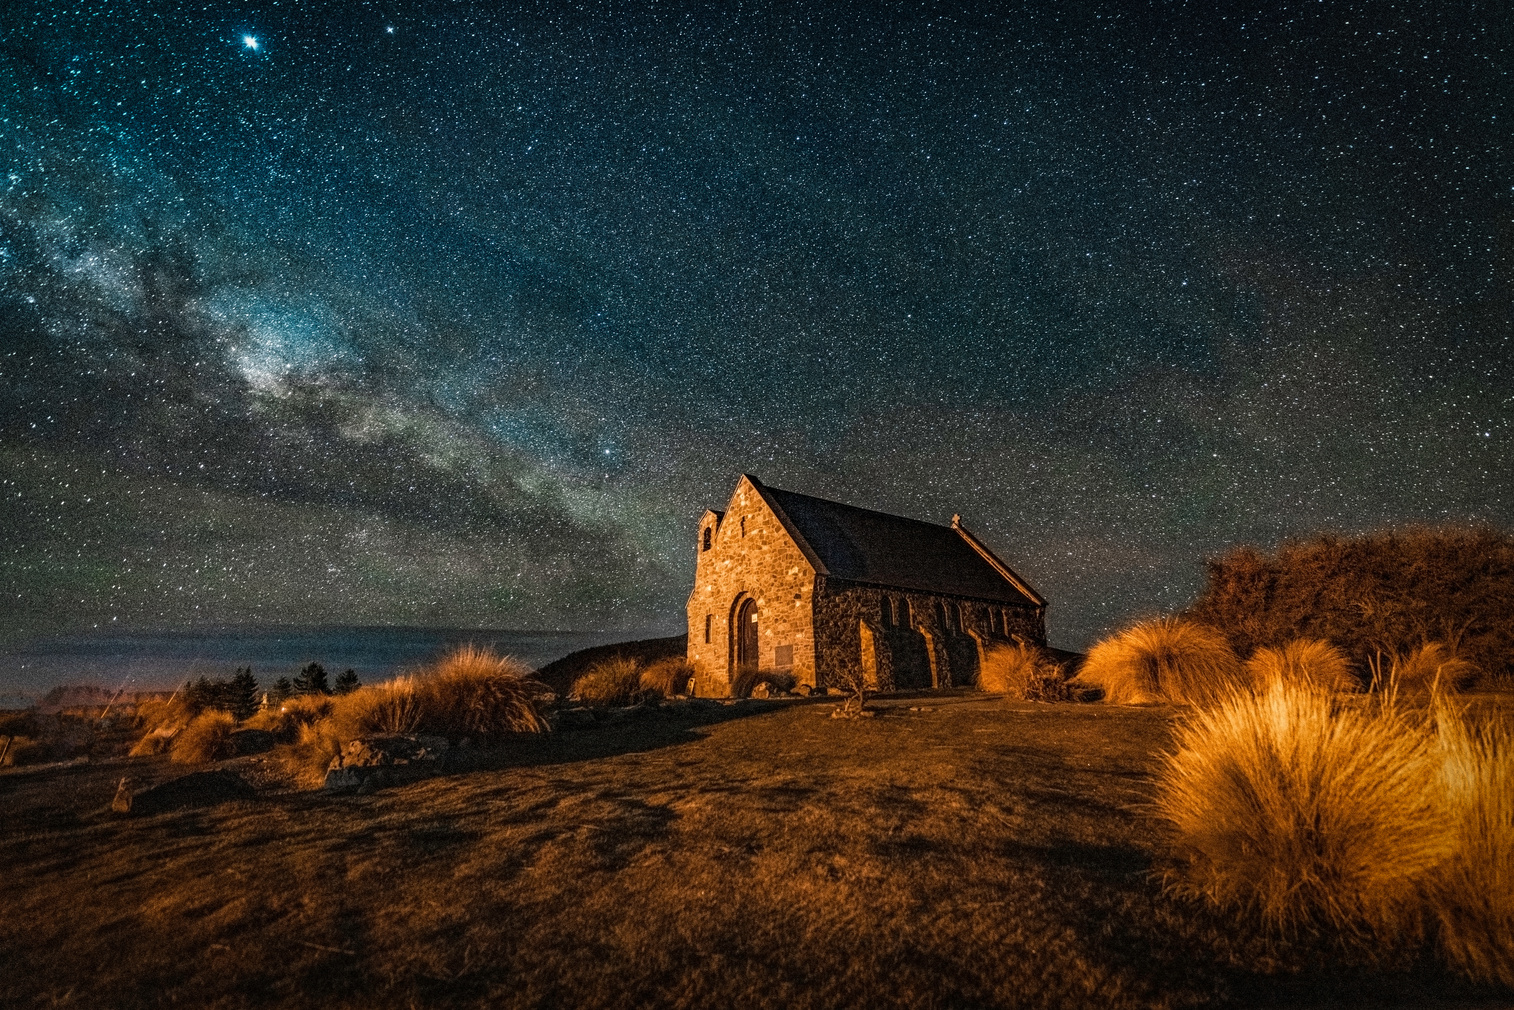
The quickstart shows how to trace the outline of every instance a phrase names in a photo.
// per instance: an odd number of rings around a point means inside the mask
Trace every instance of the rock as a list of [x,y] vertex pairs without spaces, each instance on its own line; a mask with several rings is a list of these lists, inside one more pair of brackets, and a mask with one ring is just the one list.
[[801,683],[795,687],[793,693],[800,697],[808,698],[815,691],[810,685]]
[[450,748],[446,738],[428,735],[379,734],[350,741],[330,763],[323,785],[326,790],[336,792],[358,791],[367,792],[391,782],[421,778],[441,771]]
[[127,814],[131,812],[133,801],[133,781],[128,777],[124,777],[119,781],[118,789],[111,804],[111,810],[116,813]]
[[764,682],[760,682],[750,691],[750,697],[754,699],[765,699],[769,698],[772,692],[768,683]]
[[834,687],[828,687],[825,692],[829,696],[841,696],[846,694],[847,692],[840,688],[832,686]]
[[178,809],[210,806],[229,801],[256,798],[256,791],[238,775],[229,771],[217,770],[197,772],[166,781],[137,792],[130,792],[130,781],[123,778],[112,804],[112,810],[133,815],[150,815]]

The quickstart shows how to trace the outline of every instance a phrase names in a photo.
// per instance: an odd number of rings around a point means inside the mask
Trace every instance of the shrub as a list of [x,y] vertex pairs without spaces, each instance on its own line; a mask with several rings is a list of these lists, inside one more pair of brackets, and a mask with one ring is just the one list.
[[978,686],[980,690],[1019,699],[1045,701],[1066,700],[1070,695],[1064,668],[1043,649],[1022,642],[1012,645],[995,645],[986,650],[979,669]]
[[1514,987],[1514,733],[1503,721],[1472,726],[1441,701],[1437,706],[1436,748],[1440,766],[1434,794],[1441,816],[1453,831],[1455,857],[1445,862],[1431,881],[1430,903],[1438,928],[1438,949],[1451,967],[1474,980]]
[[1195,711],[1176,730],[1176,750],[1167,756],[1157,784],[1155,811],[1172,827],[1178,867],[1168,880],[1177,891],[1205,897],[1219,906],[1250,910],[1275,929],[1324,925],[1384,941],[1417,936],[1422,924],[1422,883],[1449,854],[1452,840],[1428,793],[1435,774],[1434,756],[1421,726],[1410,723],[1389,704],[1337,709],[1327,693],[1293,681],[1277,680],[1258,693],[1238,692],[1214,708]]
[[1491,529],[1415,529],[1345,539],[1325,536],[1287,543],[1272,556],[1244,547],[1209,561],[1207,587],[1190,610],[1192,617],[1223,629],[1236,649],[1246,654],[1260,646],[1276,646],[1296,637],[1324,638],[1340,646],[1360,670],[1376,655],[1405,655],[1426,641],[1445,641],[1476,667],[1498,677],[1514,674],[1514,623],[1506,618],[1514,607],[1514,535]]
[[1098,687],[1104,692],[1104,701],[1114,704],[1201,703],[1225,697],[1243,683],[1240,664],[1223,635],[1206,626],[1180,618],[1164,617],[1138,623],[1093,646],[1072,685]]
[[641,697],[641,670],[635,660],[627,657],[616,656],[596,664],[576,680],[573,685],[572,695],[588,705],[628,705],[636,703]]
[[683,657],[669,657],[653,662],[640,673],[639,684],[642,691],[659,695],[666,698],[687,694],[694,670]]
[[208,709],[195,717],[173,740],[170,751],[171,760],[176,763],[187,764],[200,764],[224,759],[235,755],[230,736],[236,725],[236,720],[230,712],[217,709]]
[[1315,639],[1294,639],[1278,647],[1264,646],[1257,649],[1245,665],[1245,680],[1254,690],[1263,690],[1274,681],[1284,681],[1302,686],[1312,686],[1328,692],[1349,692],[1358,690],[1360,686],[1345,655],[1328,642]]
[[[1457,692],[1468,688],[1476,678],[1476,670],[1472,665],[1459,657],[1441,642],[1429,642],[1404,654],[1393,656],[1391,660],[1391,685],[1396,691],[1415,696],[1425,696],[1443,692]],[[1390,685],[1379,683],[1374,687],[1385,688]]]

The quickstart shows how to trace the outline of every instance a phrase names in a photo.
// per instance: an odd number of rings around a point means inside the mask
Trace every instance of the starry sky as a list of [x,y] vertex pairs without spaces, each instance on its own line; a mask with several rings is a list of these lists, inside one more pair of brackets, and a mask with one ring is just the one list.
[[1496,4],[1036,4],[1020,10],[792,5],[202,4],[14,0],[0,15],[0,639],[85,628],[317,623],[677,632],[692,577],[697,516],[724,503],[743,470],[774,485],[942,523],[955,512],[1049,598],[1052,643],[1077,648],[1130,617],[1185,605],[1201,584],[1203,558],[1233,545],[1422,522],[1514,524],[1514,341],[1513,24]]

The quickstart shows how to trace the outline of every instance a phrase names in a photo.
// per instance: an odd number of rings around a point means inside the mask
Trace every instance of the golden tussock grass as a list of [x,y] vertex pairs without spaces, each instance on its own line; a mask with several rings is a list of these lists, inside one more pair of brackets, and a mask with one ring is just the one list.
[[318,784],[330,762],[346,743],[364,736],[387,733],[439,735],[457,741],[466,738],[476,743],[488,742],[508,734],[546,732],[550,726],[537,707],[536,696],[545,690],[518,661],[469,645],[453,651],[435,663],[411,674],[338,696],[306,695],[287,701],[280,710],[265,710],[250,720],[249,725],[275,731],[289,744],[279,756],[286,769],[304,784]]
[[1256,693],[1238,692],[1218,705],[1191,713],[1178,728],[1158,780],[1154,811],[1172,828],[1175,866],[1167,878],[1173,890],[1253,914],[1276,931],[1324,927],[1365,942],[1362,948],[1385,958],[1414,952],[1429,928],[1447,965],[1475,981],[1514,986],[1514,737],[1505,721],[1471,722],[1438,694],[1426,710],[1400,708],[1392,690],[1361,703],[1339,698],[1305,681],[1277,678]]
[[986,650],[978,671],[978,688],[986,693],[1002,694],[1012,698],[1030,700],[1063,700],[1067,695],[1063,668],[1041,649],[1022,643],[1010,645],[995,645]]
[[236,727],[236,720],[229,711],[210,709],[199,714],[173,738],[169,756],[173,762],[183,764],[201,764],[221,760],[233,756],[234,752],[231,736]]
[[1426,696],[1441,692],[1459,692],[1471,686],[1477,675],[1477,669],[1444,643],[1430,640],[1415,649],[1391,658],[1390,677],[1393,689],[1401,693],[1417,696]]
[[1344,653],[1328,642],[1316,639],[1296,639],[1278,647],[1261,647],[1255,651],[1245,665],[1245,679],[1254,689],[1261,690],[1274,681],[1280,680],[1304,686],[1315,687],[1328,692],[1350,692],[1358,690],[1360,686]]
[[641,672],[639,680],[641,691],[657,694],[665,699],[687,694],[694,670],[683,657],[668,657],[652,663]]
[[1438,927],[1438,947],[1447,964],[1475,981],[1514,987],[1514,735],[1506,721],[1471,722],[1442,701],[1436,707],[1438,775],[1434,781],[1434,798],[1444,821],[1451,826],[1454,857],[1443,863],[1430,882],[1430,905]]
[[1222,698],[1242,683],[1243,673],[1239,661],[1223,635],[1207,626],[1175,617],[1162,617],[1135,624],[1093,646],[1073,683],[1077,685],[1101,688],[1106,704],[1201,703]]
[[630,705],[639,700],[641,692],[641,668],[633,658],[616,656],[596,664],[574,682],[571,695],[586,704],[599,706],[616,705]]
[[1414,935],[1421,925],[1421,882],[1448,856],[1451,840],[1427,793],[1435,757],[1424,733],[1390,705],[1342,708],[1327,693],[1296,681],[1276,680],[1256,694],[1238,692],[1214,707],[1194,711],[1175,732],[1175,751],[1166,757],[1154,808],[1175,830],[1175,851],[1181,868],[1172,880],[1177,890],[1204,896],[1217,905],[1252,910],[1271,927],[1323,926],[1385,938]]

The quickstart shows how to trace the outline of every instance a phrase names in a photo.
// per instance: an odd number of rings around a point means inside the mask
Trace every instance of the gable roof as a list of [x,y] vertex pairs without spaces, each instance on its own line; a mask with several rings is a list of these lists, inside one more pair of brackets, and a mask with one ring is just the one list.
[[806,555],[819,562],[821,572],[840,579],[933,593],[969,597],[1018,606],[1044,607],[1046,600],[959,524],[945,526],[869,510],[764,485],[755,477],[744,475],[779,517]]

